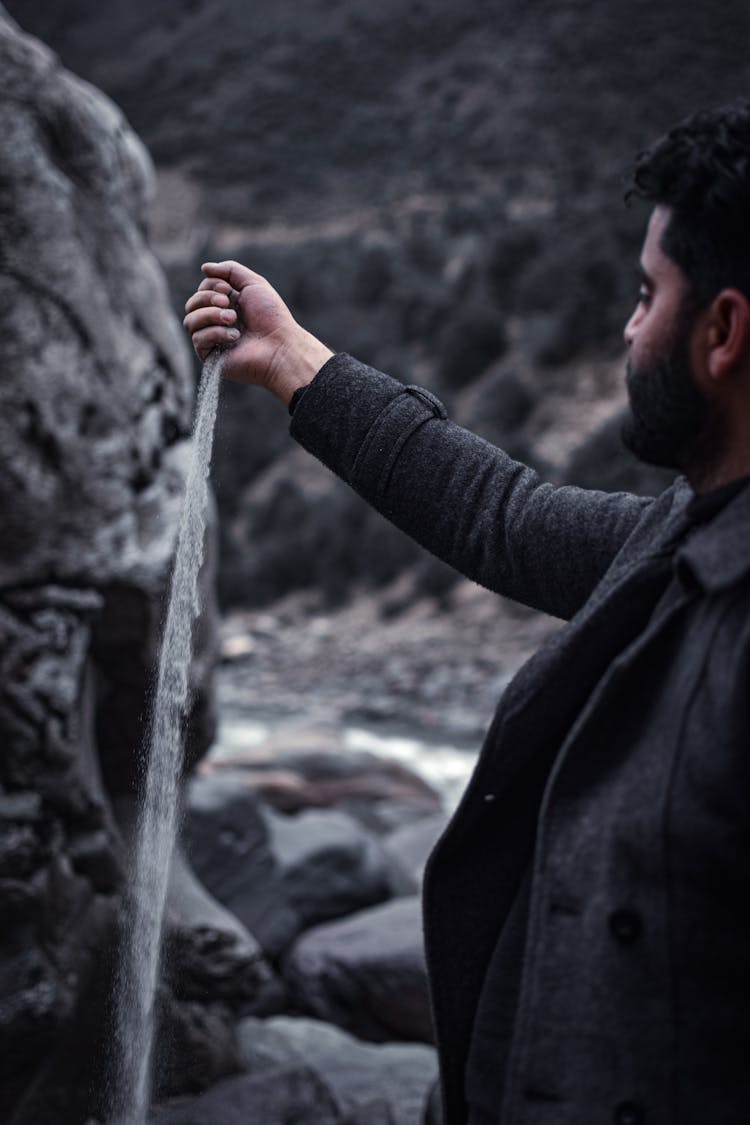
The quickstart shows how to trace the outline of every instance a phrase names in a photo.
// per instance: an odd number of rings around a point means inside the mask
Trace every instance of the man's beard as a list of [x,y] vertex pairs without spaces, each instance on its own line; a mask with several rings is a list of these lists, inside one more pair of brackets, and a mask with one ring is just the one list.
[[628,361],[626,379],[630,409],[622,427],[622,441],[640,461],[686,473],[694,485],[708,476],[723,454],[725,438],[724,419],[700,391],[692,378],[688,347],[689,326],[683,321],[676,332],[673,344],[665,357],[647,367],[636,367]]

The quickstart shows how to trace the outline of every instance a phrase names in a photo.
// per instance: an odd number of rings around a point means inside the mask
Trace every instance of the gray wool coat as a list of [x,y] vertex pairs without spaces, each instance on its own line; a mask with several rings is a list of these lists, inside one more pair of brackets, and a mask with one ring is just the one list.
[[292,435],[410,535],[465,574],[500,593],[565,619],[569,623],[520,670],[500,702],[465,797],[429,862],[424,891],[425,942],[447,1125],[466,1121],[463,1080],[471,1028],[487,965],[525,869],[532,863],[532,889],[518,1009],[499,1119],[503,1125],[748,1125],[750,1115],[748,872],[750,868],[750,710],[748,697],[750,642],[750,488],[743,489],[708,523],[691,528],[684,512],[693,492],[682,479],[655,500],[543,484],[532,471],[453,423],[431,392],[401,384],[343,354],[328,362],[295,406]]

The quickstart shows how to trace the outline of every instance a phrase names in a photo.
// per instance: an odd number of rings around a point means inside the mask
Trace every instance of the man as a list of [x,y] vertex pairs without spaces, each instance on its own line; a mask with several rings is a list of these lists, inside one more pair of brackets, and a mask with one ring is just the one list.
[[188,303],[185,321],[199,356],[227,342],[226,376],[262,384],[292,407],[291,434],[397,524],[472,579],[570,622],[518,673],[499,706],[462,804],[433,854],[425,880],[425,933],[446,1123],[478,1125],[640,1125],[739,1125],[750,1121],[750,1068],[743,1029],[750,1006],[748,875],[750,855],[750,377],[750,101],[687,119],[636,161],[633,193],[654,204],[641,258],[641,291],[625,333],[630,414],[624,437],[637,456],[684,473],[656,500],[551,486],[492,446],[449,422],[437,398],[332,352],[301,328],[266,281],[234,262],[206,266],[207,278]]

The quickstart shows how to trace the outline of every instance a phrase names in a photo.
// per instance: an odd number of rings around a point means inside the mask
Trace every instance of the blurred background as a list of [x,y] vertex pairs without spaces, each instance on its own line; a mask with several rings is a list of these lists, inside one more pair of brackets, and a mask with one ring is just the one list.
[[[35,668],[43,664],[60,633],[49,615],[66,618],[62,667],[75,673],[66,705],[78,718],[68,734],[71,759],[89,728],[102,782],[95,798],[123,811],[115,825],[75,816],[42,792],[46,825],[51,801],[63,838],[88,840],[73,865],[100,897],[117,894],[115,850],[135,787],[133,764],[183,477],[182,449],[198,372],[178,325],[202,261],[233,256],[267,276],[299,320],[337,351],[347,351],[407,382],[424,383],[445,401],[451,417],[535,467],[546,480],[653,493],[670,479],[629,460],[618,444],[624,400],[622,328],[636,300],[635,271],[647,212],[623,202],[634,154],[701,106],[729,101],[750,89],[750,10],[744,0],[361,0],[229,4],[228,0],[7,0],[4,10],[20,27],[52,49],[63,66],[110,96],[150,155],[147,159],[117,114],[106,121],[80,86],[51,93],[56,63],[19,43],[25,42],[3,15],[0,277],[4,278],[2,366],[7,471],[0,500],[7,517],[1,592],[6,613],[7,653],[35,628]],[[301,954],[282,971],[300,934],[379,901],[417,902],[420,863],[456,800],[507,678],[558,624],[460,579],[374,513],[293,443],[283,409],[257,389],[223,386],[212,470],[217,516],[203,580],[207,604],[195,665],[189,761],[199,765],[186,848],[202,880],[255,940],[285,999],[245,1000],[238,1012],[256,1021],[303,1010],[370,1040],[429,1040],[424,997],[389,1026],[382,1012],[357,1021],[329,997],[315,1008]],[[287,922],[270,925],[258,906],[257,886],[241,891],[225,885],[213,841],[239,781],[248,800],[263,800],[236,813],[246,848],[251,820],[258,840],[290,826],[278,818],[332,809],[368,833],[349,878],[360,889],[387,834],[426,824],[408,873],[380,860],[378,889],[309,905],[318,859],[309,866],[276,853],[274,870],[284,870]],[[5,702],[9,734],[3,783],[6,794],[39,791],[38,773],[18,764],[42,753],[38,724],[16,751],[18,716],[28,705],[29,659],[13,658],[8,675],[23,679],[24,704]],[[44,1028],[30,1016],[30,1045],[6,1080],[6,1119],[39,1069],[29,1061],[78,1004],[81,988],[51,1004]],[[206,1062],[197,1088],[252,1066],[227,1047],[222,1061]],[[76,369],[56,404],[33,372]],[[358,1121],[398,1119],[378,1116],[367,1096],[341,1098]],[[417,911],[408,916],[416,996],[421,988]],[[140,407],[134,422],[111,406],[118,384]],[[339,824],[307,824],[307,840],[355,833]],[[185,1093],[185,1068],[175,1062],[163,1092]],[[180,1005],[206,1001],[172,982],[173,1015]],[[65,316],[77,349],[73,362],[55,317]],[[38,824],[18,813],[18,800],[4,814],[9,824]],[[66,438],[67,411],[76,402],[76,422]],[[40,960],[37,980],[58,979]]]
[[[646,214],[622,205],[633,155],[689,111],[735,97],[746,88],[748,12],[738,0],[721,7],[615,0],[603,6],[580,0],[390,2],[376,6],[350,1],[246,5],[214,0],[162,0],[157,4],[13,0],[6,6],[24,27],[52,46],[66,66],[110,94],[149,149],[157,168],[157,196],[148,216],[150,234],[179,315],[205,257],[235,256],[267,275],[287,299],[299,320],[331,345],[403,378],[428,384],[446,399],[453,416],[494,440],[504,440],[551,475],[603,485],[639,484],[636,472],[585,446],[621,401],[621,329],[635,298],[634,271]],[[418,552],[310,466],[302,472],[281,468],[291,453],[283,419],[262,395],[226,386],[213,477],[221,514],[220,597],[223,608],[266,604],[296,588],[315,588],[327,604],[343,601],[361,585],[380,587],[417,562]]]
[[[675,121],[698,108],[731,99],[746,89],[748,12],[740,1],[730,0],[718,17],[712,5],[613,0],[605,6],[579,0],[390,2],[377,7],[353,1],[243,5],[214,0],[162,0],[156,5],[59,0],[54,4],[11,0],[8,11],[58,52],[64,64],[111,95],[148,147],[156,166],[156,196],[144,217],[178,316],[206,258],[235,257],[270,277],[301,322],[328,343],[407,381],[423,382],[444,398],[453,418],[539,468],[546,478],[605,488],[658,489],[666,479],[638,467],[620,451],[618,414],[623,402],[621,329],[635,300],[634,272],[647,213],[622,204],[633,156]],[[294,605],[327,609],[350,603],[365,590],[388,617],[422,598],[472,600],[453,575],[369,510],[345,487],[293,448],[278,405],[260,393],[229,385],[223,391],[213,474],[219,514],[218,596],[223,611],[271,605],[297,591],[311,594]],[[495,612],[495,600],[482,602],[482,614]]]

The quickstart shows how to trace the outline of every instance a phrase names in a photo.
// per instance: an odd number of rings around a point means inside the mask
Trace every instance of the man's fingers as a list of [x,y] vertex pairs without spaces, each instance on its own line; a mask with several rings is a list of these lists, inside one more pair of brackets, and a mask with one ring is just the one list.
[[232,344],[238,339],[240,334],[236,329],[217,327],[208,327],[195,332],[192,336],[192,344],[199,357],[204,360],[216,346],[225,347]]
[[229,307],[230,299],[225,293],[216,292],[212,290],[199,290],[188,299],[185,304],[185,311],[189,312],[201,307],[214,306],[224,308]]
[[198,290],[211,290],[228,295],[230,299],[239,297],[239,293],[231,287],[228,282],[215,278],[204,278],[198,286]]
[[198,293],[188,303],[188,311],[183,320],[183,326],[192,335],[210,327],[223,325],[231,328],[235,326],[237,321],[237,312],[232,309],[218,307],[214,305],[192,304],[194,300],[200,297]]
[[235,261],[225,261],[218,263],[204,263],[201,268],[208,278],[216,278],[226,281],[235,289],[239,291],[246,286],[266,281],[261,276],[240,263]]
[[198,308],[212,306],[223,308],[232,307],[237,309],[239,293],[227,286],[228,292],[211,289],[204,289],[200,287],[185,303],[185,310],[189,312]]

